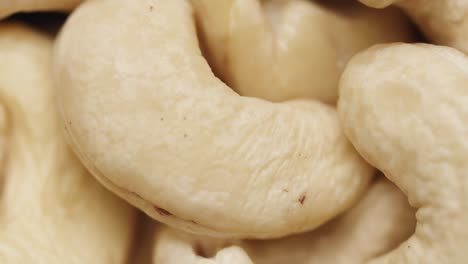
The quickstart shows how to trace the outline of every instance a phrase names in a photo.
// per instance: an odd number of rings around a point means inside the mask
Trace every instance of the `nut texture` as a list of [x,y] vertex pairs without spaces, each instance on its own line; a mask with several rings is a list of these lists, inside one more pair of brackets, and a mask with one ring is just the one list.
[[465,53],[468,53],[468,1],[464,0],[439,0],[435,1],[419,0],[359,0],[363,3],[369,6],[379,8],[394,4],[404,10],[414,21],[431,41],[436,44],[453,47]]
[[55,107],[51,68],[52,40],[20,24],[4,23],[0,25],[0,99],[1,103],[0,122],[0,153],[2,189],[0,203],[0,263],[73,263],[101,263],[106,264],[125,263],[130,245],[134,220],[133,209],[103,188],[83,167],[66,144],[62,134]]
[[409,21],[398,9],[392,8],[381,10],[370,9],[354,2],[342,3],[338,6],[301,0],[270,0],[266,1],[252,0],[192,0],[206,52],[215,72],[235,90],[241,95],[258,97],[272,101],[281,101],[298,98],[313,98],[328,103],[335,104],[338,96],[338,81],[344,67],[352,55],[374,44],[381,43],[413,40],[413,32]]
[[414,230],[414,211],[409,205],[404,195],[393,184],[381,177],[372,185],[370,189],[354,208],[342,216],[311,232],[273,240],[254,240],[238,241],[218,240],[196,236],[187,235],[169,228],[165,228],[156,234],[153,263],[158,264],[183,263],[191,264],[196,263],[276,264],[290,263],[299,264],[362,264],[368,260],[392,250],[401,242],[410,236]]
[[73,148],[86,166],[104,185],[142,210],[155,219],[186,231],[215,236],[269,238],[310,230],[349,208],[365,190],[374,170],[362,160],[343,135],[335,109],[315,101],[297,101],[275,104],[259,99],[239,96],[214,76],[199,48],[191,6],[187,1],[144,0],[138,5],[129,0],[86,1],[75,11],[64,27],[55,49],[55,65],[62,120]]
[[354,57],[347,66],[340,83],[340,98],[338,108],[346,134],[361,155],[370,163],[379,169],[407,195],[411,204],[418,209],[416,215],[418,223],[414,235],[396,250],[373,261],[370,263],[450,263],[459,264],[466,263],[468,243],[468,230],[466,226],[468,219],[468,182],[466,160],[468,153],[468,87],[468,58],[456,49],[426,44],[412,45],[408,43],[374,47]]

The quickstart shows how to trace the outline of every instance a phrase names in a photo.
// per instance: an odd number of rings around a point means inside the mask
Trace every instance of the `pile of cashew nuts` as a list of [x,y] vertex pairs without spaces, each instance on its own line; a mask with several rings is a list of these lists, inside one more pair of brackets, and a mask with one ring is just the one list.
[[[468,56],[468,0],[17,0],[0,0],[0,263],[143,264],[468,264]],[[54,22],[57,30],[45,29],[43,20],[55,12],[64,14]],[[37,19],[27,19],[40,13]]]

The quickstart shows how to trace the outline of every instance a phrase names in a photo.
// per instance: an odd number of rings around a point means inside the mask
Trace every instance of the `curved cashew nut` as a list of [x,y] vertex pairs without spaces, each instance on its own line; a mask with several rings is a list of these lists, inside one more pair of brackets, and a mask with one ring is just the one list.
[[71,10],[84,0],[22,0],[20,1],[16,0],[2,0],[0,4],[0,19],[19,12],[47,11],[67,11]]
[[[231,263],[242,264],[252,263],[259,264],[281,264],[285,263],[306,264],[318,263],[323,264],[361,264],[370,259],[394,249],[399,243],[407,238],[414,229],[414,211],[409,206],[405,196],[391,183],[381,177],[357,205],[343,216],[326,224],[315,231],[274,240],[256,241],[213,241],[213,239],[189,236],[171,229],[167,229],[156,234],[153,259],[153,263],[158,264],[184,263],[188,264],[199,263],[224,263],[219,261],[220,256],[231,254]],[[222,248],[227,245],[233,245],[226,248]]]
[[468,87],[468,58],[461,53],[450,48],[424,44],[417,45],[403,44],[379,46],[361,53],[351,60],[342,77],[340,87],[339,113],[347,135],[360,153],[372,164],[383,171],[387,177],[406,193],[411,204],[418,209],[416,215],[418,223],[414,235],[395,251],[371,263],[451,263],[458,264],[467,263],[468,231],[466,227],[468,220],[468,181],[466,163],[466,157],[468,153],[468,127],[465,122],[468,118]]
[[468,1],[462,0],[438,0],[434,1],[420,0],[359,0],[363,3],[371,7],[382,8],[394,4],[400,7],[415,21],[430,40],[437,44],[450,46],[458,49],[468,54]]
[[206,49],[215,71],[235,90],[242,95],[259,97],[273,101],[282,101],[288,99],[309,97],[329,103],[336,103],[339,77],[348,60],[357,52],[374,44],[387,42],[408,41],[413,40],[413,32],[408,19],[397,9],[373,10],[354,3],[347,3],[338,7],[329,7],[303,0],[270,0],[266,1],[252,0],[192,0],[196,12]]
[[[342,133],[335,109],[317,102],[309,101],[275,104],[259,99],[239,96],[215,77],[199,49],[191,8],[187,1],[144,0],[137,3],[125,0],[86,1],[72,15],[64,27],[55,51],[58,92],[62,116],[71,143],[83,162],[104,185],[142,210],[155,219],[187,231],[216,236],[249,237],[275,237],[312,229],[349,208],[366,188],[374,170],[357,155]],[[102,16],[102,10],[108,10],[107,16]]]
[[93,179],[79,163],[64,141],[56,112],[52,90],[51,61],[52,44],[49,39],[21,25],[8,23],[0,25],[0,92],[0,97],[2,104],[0,137],[2,156],[2,186],[0,204],[0,263],[125,263],[132,236],[133,209],[112,195]]

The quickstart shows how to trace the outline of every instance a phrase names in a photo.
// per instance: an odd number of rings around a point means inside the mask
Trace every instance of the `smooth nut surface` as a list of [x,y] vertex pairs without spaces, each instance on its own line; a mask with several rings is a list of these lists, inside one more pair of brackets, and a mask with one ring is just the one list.
[[222,79],[241,95],[258,97],[272,101],[281,101],[298,98],[311,98],[335,105],[338,95],[338,80],[347,61],[356,53],[374,44],[401,41],[412,41],[414,37],[412,26],[402,12],[394,8],[379,10],[371,9],[352,1],[342,1],[339,6],[303,0],[269,0],[265,1],[253,0],[192,0],[199,27],[199,32],[206,47],[205,51],[214,70]]
[[108,264],[125,263],[130,246],[134,219],[132,208],[103,188],[83,167],[66,144],[62,134],[55,106],[51,68],[52,40],[23,25],[4,22],[0,27],[0,154],[1,187],[0,208],[0,263],[12,264],[21,263],[103,263]]
[[108,188],[144,211],[155,219],[186,231],[217,236],[246,237],[276,237],[313,229],[351,206],[365,190],[374,170],[362,160],[343,135],[335,109],[315,101],[297,101],[275,104],[259,99],[239,96],[215,77],[199,49],[192,9],[187,1],[146,0],[137,5],[128,0],[87,1],[75,11],[64,27],[55,49],[55,67],[62,120],[73,148],[90,171]]
[[438,0],[434,1],[420,0],[359,0],[363,3],[369,6],[379,8],[386,7],[393,4],[403,9],[415,22],[430,41],[431,43],[453,47],[467,54],[468,52],[468,1],[464,0]]

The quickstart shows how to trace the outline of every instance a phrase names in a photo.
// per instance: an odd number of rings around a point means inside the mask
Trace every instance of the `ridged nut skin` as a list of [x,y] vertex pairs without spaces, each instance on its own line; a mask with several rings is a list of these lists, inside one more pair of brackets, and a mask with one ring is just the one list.
[[179,263],[192,264],[200,263],[221,264],[282,264],[286,263],[303,264],[361,264],[374,257],[388,252],[393,249],[413,233],[415,225],[414,210],[410,207],[406,198],[400,190],[384,178],[379,178],[355,207],[342,216],[311,232],[273,240],[252,240],[240,241],[218,240],[185,234],[170,228],[164,228],[156,234],[154,242],[153,264],[175,264]]
[[468,219],[468,170],[466,160],[468,153],[468,57],[453,48],[424,44],[394,44],[374,47],[354,57],[347,66],[340,82],[340,96],[338,111],[346,134],[361,155],[371,164],[379,169],[407,195],[411,205],[416,208],[417,227],[414,234],[396,250],[370,262],[374,264],[422,263],[429,264],[443,263],[464,264],[468,258],[468,230],[466,226]]
[[55,103],[55,95],[52,78],[52,40],[20,24],[3,22],[0,27],[0,166],[2,187],[0,202],[0,264],[42,263],[61,264],[101,263],[106,264],[126,263],[133,234],[134,210],[128,205],[101,186],[86,170],[68,147],[63,136]]
[[374,171],[355,151],[342,132],[335,108],[313,101],[297,101],[275,104],[260,99],[240,96],[214,76],[199,47],[192,10],[189,2],[181,0],[168,1],[156,0],[133,1],[127,0],[86,1],[71,16],[63,28],[55,49],[55,74],[62,120],[72,147],[90,171],[108,188],[144,211],[153,218],[186,231],[214,236],[261,238],[277,237],[313,229],[352,206],[366,189]]

